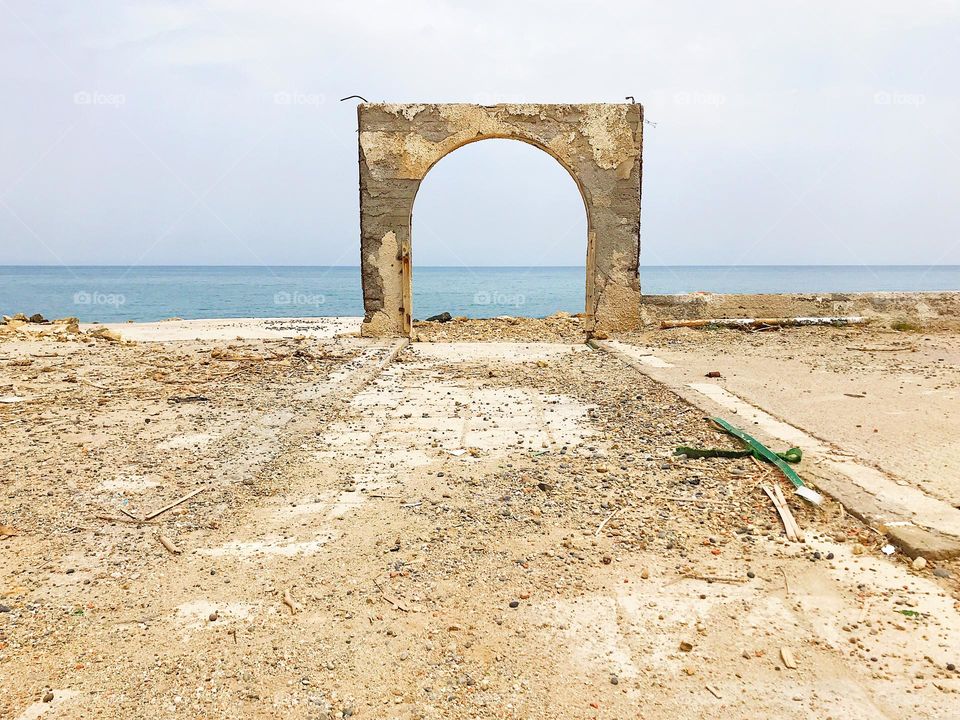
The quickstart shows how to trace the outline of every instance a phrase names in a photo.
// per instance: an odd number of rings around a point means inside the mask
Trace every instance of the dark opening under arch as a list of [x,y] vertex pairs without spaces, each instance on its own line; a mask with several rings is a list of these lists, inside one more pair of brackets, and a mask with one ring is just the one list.
[[583,314],[586,309],[585,269],[587,264],[589,218],[582,190],[569,170],[550,153],[533,144],[506,138],[487,138],[452,149],[428,170],[415,196],[410,223],[411,245],[412,313],[416,319],[443,312],[472,317],[511,315],[541,317],[560,310]]

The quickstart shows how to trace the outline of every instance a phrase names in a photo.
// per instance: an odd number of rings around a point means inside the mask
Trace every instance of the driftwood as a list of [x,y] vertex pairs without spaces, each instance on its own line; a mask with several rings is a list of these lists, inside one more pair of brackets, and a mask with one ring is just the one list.
[[595,536],[599,536],[603,529],[611,519],[615,516],[620,512],[622,508],[618,508],[612,512],[600,523],[595,532]]
[[791,649],[788,647],[784,646],[780,648],[780,653],[784,666],[788,669],[796,669],[797,665]]
[[121,507],[116,508],[121,512],[133,520],[140,522],[142,522],[144,518],[139,517],[121,506]]
[[150,520],[180,504],[188,500],[203,491],[206,488],[199,488],[174,501],[169,504],[150,513],[143,518],[146,520]]
[[127,523],[140,525],[144,524],[155,525],[156,523],[138,518],[132,518],[132,519],[101,514],[94,515],[98,519],[111,522]]
[[787,536],[790,541],[795,542],[803,542],[804,537],[783,498],[782,491],[778,493],[779,488],[775,485],[773,490],[768,484],[761,487],[770,499],[779,515]]
[[872,347],[846,346],[846,350],[868,352],[912,352],[917,349],[911,345],[909,346],[879,347]]
[[302,606],[298,602],[294,600],[289,589],[286,589],[283,594],[283,603],[289,607],[292,615],[302,610]]
[[793,532],[796,537],[798,542],[805,542],[805,537],[790,509],[779,484],[774,484],[773,489],[776,496],[784,512],[792,526]]
[[664,587],[678,583],[684,580],[698,580],[710,583],[743,584],[747,580],[743,578],[718,576],[701,575],[690,573],[685,573],[665,583]]
[[410,608],[403,603],[403,602],[386,591],[378,581],[374,578],[373,582],[376,586],[385,600],[395,608],[404,612],[410,612]]
[[176,555],[182,553],[181,549],[177,546],[175,544],[172,540],[161,534],[157,536],[159,541],[163,546],[166,549],[171,553]]

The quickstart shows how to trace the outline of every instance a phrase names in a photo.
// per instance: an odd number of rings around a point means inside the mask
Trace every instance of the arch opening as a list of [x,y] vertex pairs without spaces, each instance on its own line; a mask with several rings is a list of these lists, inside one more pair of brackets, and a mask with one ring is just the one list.
[[432,164],[418,186],[410,214],[410,274],[412,315],[421,320],[444,312],[474,318],[510,316],[543,317],[559,311],[582,313],[589,310],[587,270],[590,249],[588,203],[577,176],[550,150],[535,143],[511,137],[482,137],[469,140],[446,152]]

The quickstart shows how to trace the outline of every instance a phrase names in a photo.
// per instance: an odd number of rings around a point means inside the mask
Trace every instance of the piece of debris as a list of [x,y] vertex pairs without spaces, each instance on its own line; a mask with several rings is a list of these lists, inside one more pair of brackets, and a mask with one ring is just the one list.
[[705,377],[710,378],[721,378],[722,374],[718,371],[711,371],[706,373]]
[[780,648],[780,653],[784,666],[788,669],[796,669],[797,665],[792,650],[788,647],[785,646]]
[[410,612],[410,608],[400,600],[385,590],[379,582],[374,578],[374,583],[385,600],[395,608],[404,612]]
[[171,553],[176,555],[182,552],[180,548],[176,546],[176,545],[172,540],[161,534],[159,534],[158,537],[159,542]]
[[144,517],[144,520],[150,520],[190,499],[204,490],[204,488],[198,488],[190,493],[150,513]]
[[918,571],[923,570],[927,566],[927,562],[925,558],[921,556],[917,556],[912,562],[913,569]]
[[286,589],[283,594],[283,603],[289,607],[292,615],[302,610],[302,606],[297,602],[293,598],[289,589]]
[[[753,449],[737,450],[718,448],[694,448],[687,446],[677,446],[674,451],[674,455],[683,455],[689,458],[697,459],[702,458],[721,458],[736,459],[748,457],[757,457],[757,453]],[[798,463],[802,460],[802,452],[800,448],[794,447],[776,455],[787,462]]]
[[[712,421],[724,431],[741,440],[764,459],[776,466],[797,489],[805,487],[805,483],[795,471],[791,468],[778,456],[761,443],[751,436],[720,418],[713,418]],[[822,497],[813,490],[809,490],[800,496],[817,505],[822,504]]]
[[448,312],[444,312],[439,314],[428,317],[425,321],[430,322],[444,323],[452,321],[452,315]]
[[761,318],[728,318],[693,320],[669,320],[661,321],[660,329],[685,328],[699,328],[720,327],[744,329],[754,329],[768,327],[797,327],[826,325],[840,327],[840,326],[865,324],[869,321],[865,317],[857,316],[835,316],[831,317]]
[[603,529],[611,519],[615,516],[620,512],[621,508],[618,508],[612,512],[600,523],[595,532],[595,536],[599,536]]
[[790,541],[795,542],[804,542],[804,536],[790,510],[781,491],[777,485],[772,486],[766,485],[762,485],[762,490],[768,495],[779,515],[787,536]]
[[693,648],[693,644],[688,641],[681,641],[679,645],[679,649],[684,652],[691,652]]

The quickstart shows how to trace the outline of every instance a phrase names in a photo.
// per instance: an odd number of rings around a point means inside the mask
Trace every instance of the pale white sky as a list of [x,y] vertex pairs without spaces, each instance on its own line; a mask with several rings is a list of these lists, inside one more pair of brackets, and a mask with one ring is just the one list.
[[[173,2],[0,0],[0,264],[356,264],[358,260],[356,117],[353,103],[336,101],[355,92],[372,100],[453,102],[617,102],[632,94],[647,110],[643,189],[642,258],[643,264],[960,263],[960,4],[956,2],[568,2],[564,0],[519,2],[215,0]],[[414,258],[421,264],[576,264],[582,262],[585,241],[583,209],[573,183],[549,156],[519,143],[489,141],[462,148],[438,164],[425,181],[415,208]]]

